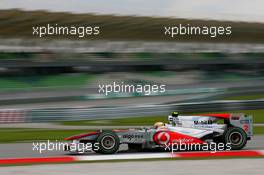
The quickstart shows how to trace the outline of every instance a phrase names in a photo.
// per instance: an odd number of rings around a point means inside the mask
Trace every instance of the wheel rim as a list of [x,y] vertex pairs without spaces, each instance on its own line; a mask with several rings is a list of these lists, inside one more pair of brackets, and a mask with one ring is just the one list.
[[231,133],[229,137],[229,142],[230,140],[231,144],[236,145],[240,145],[242,143],[243,139],[243,137],[241,133],[237,132],[232,132],[234,133]]
[[115,140],[113,136],[104,136],[101,141],[101,145],[106,149],[112,149],[115,145],[116,141],[115,143]]

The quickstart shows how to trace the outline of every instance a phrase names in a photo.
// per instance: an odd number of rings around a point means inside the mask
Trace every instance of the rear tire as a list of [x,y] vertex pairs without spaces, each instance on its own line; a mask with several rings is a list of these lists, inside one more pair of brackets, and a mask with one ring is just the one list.
[[103,131],[98,137],[96,142],[99,143],[99,148],[97,152],[99,153],[106,154],[112,154],[118,151],[120,143],[120,141],[118,137],[115,132],[111,131]]
[[239,150],[245,147],[245,146],[247,142],[247,135],[244,130],[238,127],[231,127],[227,129],[224,134],[223,137],[224,142],[227,144],[229,143],[231,147],[232,150]]

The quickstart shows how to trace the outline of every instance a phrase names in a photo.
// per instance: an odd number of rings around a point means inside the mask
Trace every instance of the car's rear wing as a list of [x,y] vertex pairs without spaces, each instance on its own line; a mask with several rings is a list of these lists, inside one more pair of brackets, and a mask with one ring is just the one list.
[[233,113],[235,114],[231,114],[230,119],[230,124],[234,126],[242,128],[246,133],[248,137],[254,136],[253,135],[253,120],[251,115],[246,115],[242,113]]

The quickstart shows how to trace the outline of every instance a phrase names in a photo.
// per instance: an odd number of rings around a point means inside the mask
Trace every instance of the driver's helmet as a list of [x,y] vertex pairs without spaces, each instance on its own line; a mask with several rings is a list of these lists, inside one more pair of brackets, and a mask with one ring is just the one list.
[[160,127],[164,126],[166,125],[162,122],[157,122],[154,124],[154,128],[156,128],[156,129]]
[[179,113],[177,112],[172,112],[172,116],[174,117],[178,117]]

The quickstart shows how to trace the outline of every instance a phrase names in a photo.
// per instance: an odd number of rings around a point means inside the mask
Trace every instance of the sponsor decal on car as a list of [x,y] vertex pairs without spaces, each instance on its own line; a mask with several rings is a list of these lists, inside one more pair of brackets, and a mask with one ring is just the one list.
[[134,139],[143,139],[144,136],[143,135],[135,134],[126,134],[122,136],[124,137],[122,138],[131,140]]
[[212,120],[208,120],[202,121],[195,120],[194,123],[196,125],[208,125],[213,124],[213,121]]
[[167,144],[168,143],[170,139],[170,135],[166,132],[160,132],[157,137],[159,143],[162,144]]

